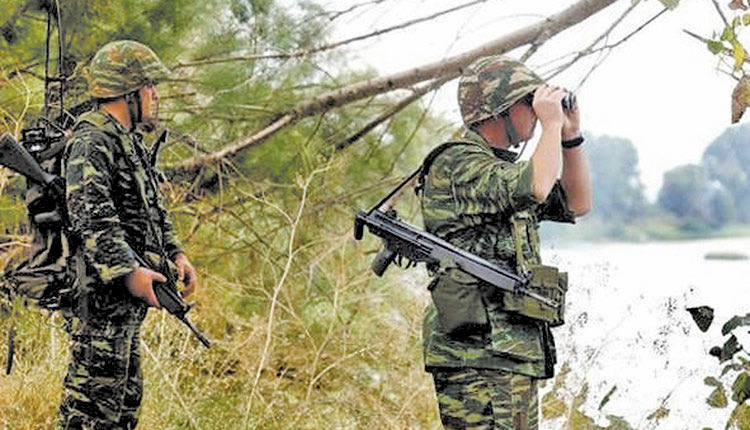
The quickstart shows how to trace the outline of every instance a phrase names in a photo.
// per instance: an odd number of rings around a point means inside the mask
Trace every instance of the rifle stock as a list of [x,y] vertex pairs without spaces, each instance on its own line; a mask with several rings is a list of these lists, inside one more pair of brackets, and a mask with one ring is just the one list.
[[373,269],[379,277],[394,259],[400,256],[417,263],[422,262],[429,265],[453,263],[463,271],[506,292],[526,295],[540,302],[553,307],[560,307],[559,303],[528,290],[529,279],[523,277],[463,250],[429,233],[420,230],[402,221],[396,216],[374,209],[368,212],[361,211],[356,215],[354,225],[354,236],[358,241],[363,237],[364,227],[367,226],[369,231],[382,239],[385,244],[385,250],[380,253],[373,263]]

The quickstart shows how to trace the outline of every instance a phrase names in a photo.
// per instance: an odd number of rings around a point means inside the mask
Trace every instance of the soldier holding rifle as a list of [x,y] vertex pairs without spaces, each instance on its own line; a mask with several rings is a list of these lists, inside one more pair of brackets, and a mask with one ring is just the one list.
[[179,279],[185,281],[184,296],[193,291],[197,284],[197,273],[181,250],[163,206],[154,169],[142,141],[140,130],[152,130],[157,121],[159,96],[155,85],[169,73],[157,56],[143,44],[128,40],[109,43],[100,49],[85,72],[91,96],[97,101],[97,108],[80,116],[66,150],[67,203],[71,226],[81,243],[72,258],[76,279],[71,338],[71,361],[64,381],[65,391],[59,414],[58,429],[134,429],[138,421],[143,385],[140,363],[140,345],[139,330],[149,306],[161,307],[153,288],[156,282],[165,282],[166,259],[173,261]]

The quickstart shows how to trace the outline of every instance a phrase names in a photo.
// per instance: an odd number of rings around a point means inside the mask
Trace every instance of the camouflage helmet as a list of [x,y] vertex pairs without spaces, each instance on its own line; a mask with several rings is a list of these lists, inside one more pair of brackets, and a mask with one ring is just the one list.
[[458,100],[463,120],[466,125],[471,125],[496,115],[506,110],[526,95],[533,92],[545,82],[521,62],[505,56],[494,55],[481,58],[471,64],[460,78],[458,90]]
[[88,84],[90,95],[96,98],[114,98],[137,90],[150,83],[155,83],[168,77],[170,73],[155,53],[144,44],[129,40],[122,40],[109,43],[101,48],[94,56],[88,68],[83,72]]

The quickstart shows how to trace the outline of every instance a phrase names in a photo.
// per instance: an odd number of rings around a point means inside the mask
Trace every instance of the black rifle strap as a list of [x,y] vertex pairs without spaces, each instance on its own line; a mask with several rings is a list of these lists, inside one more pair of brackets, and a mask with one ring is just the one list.
[[367,212],[371,213],[376,210],[377,210],[390,199],[396,194],[418,174],[419,174],[422,168],[421,167],[410,175],[395,188],[382,199]]
[[457,145],[466,145],[472,143],[459,141],[449,141],[441,144],[433,149],[426,157],[422,165],[418,171],[419,173],[418,184],[414,191],[418,194],[420,194],[423,188],[425,179],[435,159],[446,150]]
[[417,186],[415,188],[415,192],[419,194],[424,184],[424,179],[428,173],[431,166],[435,159],[444,151],[455,145],[466,144],[471,144],[467,142],[454,141],[443,143],[435,148],[429,153],[420,167],[410,175],[368,211],[369,214],[378,209],[401,190],[405,186],[418,175],[419,175]]

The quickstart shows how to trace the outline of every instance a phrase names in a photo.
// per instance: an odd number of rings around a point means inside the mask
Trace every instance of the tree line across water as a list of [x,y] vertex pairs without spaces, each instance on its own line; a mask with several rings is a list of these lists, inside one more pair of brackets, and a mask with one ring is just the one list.
[[710,235],[718,233],[729,226],[750,224],[750,146],[747,141],[750,125],[745,124],[730,127],[708,144],[699,163],[676,166],[663,174],[663,181],[655,201],[651,202],[646,196],[638,165],[638,152],[633,142],[626,138],[609,136],[588,136],[587,149],[590,159],[592,185],[594,189],[594,206],[590,216],[593,223],[607,225],[602,234],[615,237],[626,236],[627,226],[642,225],[648,222],[672,228],[676,235]]

